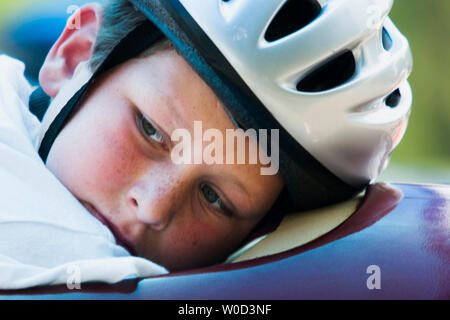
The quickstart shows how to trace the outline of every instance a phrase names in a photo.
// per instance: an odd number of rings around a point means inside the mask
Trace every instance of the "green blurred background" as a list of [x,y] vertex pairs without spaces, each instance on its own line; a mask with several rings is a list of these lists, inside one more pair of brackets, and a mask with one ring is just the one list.
[[[414,68],[410,80],[414,96],[413,109],[406,135],[393,155],[390,166],[380,179],[395,182],[402,181],[413,182],[450,183],[450,89],[449,85],[450,67],[450,0],[396,0],[390,16],[399,29],[406,35],[412,48],[414,59]],[[65,19],[69,16],[66,9],[72,4],[79,4],[89,2],[81,0],[43,0],[39,1],[25,0],[0,0],[0,50],[27,61],[29,53],[21,51],[6,34],[14,26],[20,26],[21,22],[33,17],[33,12],[43,12],[50,16],[59,16],[60,20],[55,19],[58,31],[63,27],[61,17]],[[36,26],[36,32],[48,32],[47,39],[57,36],[56,30],[41,30]],[[38,70],[26,70],[35,74]]]
[[393,155],[392,161],[386,176],[402,180],[415,181],[443,182],[450,183],[450,78],[450,0],[396,0],[390,16],[396,25],[408,39],[412,48],[414,60],[413,72],[410,77],[410,81],[413,91],[413,107],[408,128],[404,138]]

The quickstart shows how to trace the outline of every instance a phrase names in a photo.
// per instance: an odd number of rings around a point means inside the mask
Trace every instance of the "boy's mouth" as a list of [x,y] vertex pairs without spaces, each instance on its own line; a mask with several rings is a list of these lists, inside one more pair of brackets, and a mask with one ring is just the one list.
[[111,231],[116,241],[116,244],[125,248],[132,256],[136,256],[136,252],[133,245],[128,241],[126,239],[120,229],[120,228],[115,225],[108,219],[102,214],[92,205],[90,203],[82,202],[82,203],[89,212],[103,224]]

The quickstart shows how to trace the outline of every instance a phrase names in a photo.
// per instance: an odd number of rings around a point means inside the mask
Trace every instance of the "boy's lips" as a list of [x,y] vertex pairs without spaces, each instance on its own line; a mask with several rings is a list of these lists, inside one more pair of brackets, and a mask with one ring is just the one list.
[[136,252],[133,245],[128,241],[127,241],[125,237],[121,231],[120,228],[115,225],[96,209],[95,207],[88,203],[84,202],[82,202],[91,214],[95,217],[111,231],[114,236],[116,243],[117,244],[125,248],[131,255],[135,256]]

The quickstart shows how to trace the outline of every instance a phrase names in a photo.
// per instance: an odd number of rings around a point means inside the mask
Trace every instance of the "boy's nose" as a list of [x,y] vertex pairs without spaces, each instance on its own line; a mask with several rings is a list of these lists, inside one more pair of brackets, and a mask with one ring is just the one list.
[[151,170],[143,176],[128,190],[127,197],[127,205],[139,221],[148,225],[155,231],[162,231],[169,225],[173,218],[180,209],[182,204],[186,196],[186,188],[192,175],[189,169],[175,170],[168,171],[162,169],[158,170]]

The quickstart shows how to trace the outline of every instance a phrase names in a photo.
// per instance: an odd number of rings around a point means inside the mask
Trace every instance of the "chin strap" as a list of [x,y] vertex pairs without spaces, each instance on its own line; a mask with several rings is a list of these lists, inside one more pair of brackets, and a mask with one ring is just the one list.
[[43,89],[39,86],[36,90],[33,91],[30,97],[29,102],[29,109],[39,120],[41,122],[49,106],[50,102],[50,97],[45,93]]

